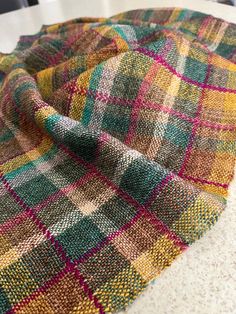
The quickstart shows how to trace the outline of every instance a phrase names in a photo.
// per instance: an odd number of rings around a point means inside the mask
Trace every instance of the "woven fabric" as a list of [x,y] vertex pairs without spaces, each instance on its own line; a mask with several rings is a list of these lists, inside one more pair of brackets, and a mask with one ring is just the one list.
[[23,36],[12,54],[0,54],[0,150],[1,170],[0,207],[0,313],[46,314],[51,313],[108,313],[116,311],[131,303],[150,281],[215,223],[225,207],[228,186],[233,176],[236,146],[236,26],[202,13],[178,9],[130,11],[107,19],[84,18],[50,26],[43,26],[37,35]]

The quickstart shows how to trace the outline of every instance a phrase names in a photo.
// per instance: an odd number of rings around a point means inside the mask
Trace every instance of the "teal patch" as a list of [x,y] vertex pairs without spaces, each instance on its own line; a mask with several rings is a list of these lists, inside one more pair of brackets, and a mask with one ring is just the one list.
[[11,305],[9,301],[6,294],[2,288],[0,286],[0,313],[4,313],[8,311],[9,309],[10,311]]
[[[84,109],[82,119],[81,121],[84,125],[88,126],[89,123],[91,119],[92,114],[94,107],[95,99],[89,95],[88,95]],[[91,77],[89,86],[89,90],[94,90],[96,94],[96,90],[98,90],[98,87],[103,70],[103,64],[98,64],[100,65],[96,66],[93,72]]]
[[58,151],[58,149],[56,146],[52,146],[52,148],[47,152],[43,155],[37,159],[31,162],[29,158],[29,162],[28,162],[22,166],[4,175],[7,180],[11,180],[13,179],[18,175],[23,172],[29,170],[27,169],[33,168],[42,163],[43,162],[47,161],[54,157]]
[[6,132],[5,132],[1,135],[0,136],[0,142],[6,142],[13,138],[14,136],[14,135],[11,130],[7,129],[6,128]]
[[162,180],[167,174],[167,171],[163,168],[154,163],[144,159],[145,158],[135,159],[125,172],[121,181],[120,186],[125,191],[137,201],[141,204],[145,203],[149,197],[152,191]]
[[229,45],[224,43],[220,43],[215,51],[215,53],[216,53],[226,58],[227,58],[232,55],[232,54],[235,50],[235,46],[233,45]]
[[178,146],[185,149],[187,147],[189,139],[189,133],[187,133],[182,130],[174,125],[170,124],[169,123],[165,132],[165,138],[177,146]]
[[70,257],[70,258],[74,260],[80,257],[90,249],[97,246],[97,244],[103,240],[104,236],[99,229],[89,218],[85,217],[86,218],[81,219],[78,223],[69,228],[64,232],[57,237],[58,240],[62,245],[67,253]]
[[59,114],[54,114],[48,117],[47,118],[45,122],[45,128],[49,133],[53,134],[53,130],[55,126],[56,123],[57,125],[57,122],[63,117]]
[[102,130],[107,132],[113,135],[119,139],[121,140],[123,139],[123,135],[127,134],[130,124],[130,118],[131,108],[124,107],[120,107],[117,105],[109,105],[105,111],[102,123]]
[[58,190],[46,177],[42,175],[38,175],[38,176],[23,184],[15,189],[16,193],[30,206],[34,206],[38,204],[49,196],[54,193]]
[[188,57],[187,56],[185,66],[185,70],[184,75],[193,80],[199,82],[203,83],[205,79],[207,71],[207,64],[200,62],[195,59]]
[[90,162],[94,160],[96,156],[97,145],[98,143],[97,135],[94,133],[89,131],[85,132],[81,131],[81,127],[80,126],[76,126],[76,127],[72,129],[67,132],[64,138],[66,145],[74,152],[83,159]]

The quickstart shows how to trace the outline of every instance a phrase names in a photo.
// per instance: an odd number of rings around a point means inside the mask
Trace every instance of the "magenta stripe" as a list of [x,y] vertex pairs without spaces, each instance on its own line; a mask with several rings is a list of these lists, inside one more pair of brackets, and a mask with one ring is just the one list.
[[[193,123],[198,122],[199,124],[204,126],[210,128],[218,130],[228,130],[232,131],[236,130],[236,126],[234,125],[230,125],[217,123],[205,120],[201,120],[200,118],[193,118],[189,116],[184,113],[180,112],[162,104],[154,103],[149,101],[143,100],[139,100],[138,103],[140,104],[145,108],[157,110],[158,109],[166,113],[168,113],[177,116],[177,117],[187,121],[188,122]],[[101,101],[110,105],[111,103],[114,104],[125,106],[134,106],[136,100],[132,100],[120,98],[115,96],[108,95],[104,93],[100,92],[96,92],[85,88],[80,86],[81,87],[77,87],[76,92],[81,94],[82,95],[88,95],[94,98],[97,100]]]
[[60,196],[64,196],[65,195],[69,192],[73,191],[74,189],[79,187],[86,183],[87,181],[93,177],[93,173],[89,172],[88,172],[79,179],[73,183],[69,185],[64,187],[52,194],[47,198],[44,200],[39,204],[33,208],[36,213],[38,213],[41,209],[49,204],[53,201],[57,200]]
[[99,309],[99,313],[101,314],[105,314],[105,310],[104,312],[103,307],[96,296],[97,295],[94,295],[92,291],[89,287],[87,283],[80,272],[79,271],[75,266],[74,270],[76,278],[78,279],[80,284],[83,288],[85,292],[88,296],[91,301],[93,301],[94,304],[97,309]]
[[69,117],[71,103],[73,98],[74,93],[75,93],[77,88],[76,87],[77,83],[76,85],[77,81],[75,79],[72,84],[69,85],[69,96],[67,101],[66,104],[67,107],[66,108],[65,107],[66,111],[65,115]]
[[143,212],[141,211],[137,211],[135,215],[129,222],[124,225],[118,230],[114,232],[107,237],[102,241],[95,247],[94,247],[89,250],[83,255],[74,262],[77,264],[79,264],[84,262],[89,258],[91,257],[99,251],[106,245],[111,241],[120,235],[127,230],[134,224],[143,216]]
[[58,66],[58,64],[61,58],[63,58],[65,54],[66,49],[67,50],[78,40],[79,36],[81,33],[77,32],[75,36],[71,37],[66,41],[64,43],[62,47],[57,51],[55,55],[51,56],[47,55],[45,56],[49,62],[48,67],[53,66],[53,67]]
[[[196,137],[197,130],[199,126],[198,120],[196,120],[196,121],[193,126],[189,139],[189,140],[185,153],[184,159],[180,169],[178,173],[179,177],[183,175],[189,160],[194,143],[195,135]],[[197,109],[196,115],[196,119],[198,119],[200,118],[201,113],[202,109],[202,105],[205,94],[205,89],[203,89],[200,97]],[[205,85],[207,83],[210,75],[210,71],[211,67],[209,58],[210,59],[211,58],[209,54],[208,59],[208,63],[206,75],[204,81]]]
[[0,226],[0,233],[3,234],[7,232],[7,231],[11,229],[15,226],[20,224],[27,218],[27,214],[26,211],[22,211],[24,212],[21,212],[17,215],[11,218],[2,224]]
[[187,176],[183,175],[181,177],[184,179],[190,180],[194,182],[199,183],[199,182],[205,184],[214,185],[218,187],[221,187],[227,189],[229,186],[229,184],[225,184],[217,182],[211,181],[204,179],[199,178],[195,178],[191,176]]
[[[0,171],[0,177],[6,189],[10,192],[12,196],[15,200],[22,208],[26,210],[27,215],[33,220],[39,229],[46,237],[51,243],[54,247],[58,254],[67,265],[72,265],[73,268],[74,266],[67,255],[59,241],[55,239],[53,235],[51,233],[35,214],[33,211],[20,197],[11,187],[7,181],[2,173]],[[91,290],[86,283],[83,278],[81,274],[80,275],[80,281],[79,281],[84,291],[88,296],[90,300],[94,302],[95,306],[99,309],[100,314],[105,314],[101,304],[99,302],[96,296],[93,295]],[[78,279],[78,274],[77,277]]]
[[[73,152],[68,149],[67,147],[62,144],[60,146],[63,150],[64,151],[75,160],[92,171],[109,187],[113,190],[125,200],[137,209],[137,211],[142,210],[147,211],[147,209],[142,205],[138,202],[131,196],[123,190],[118,186],[117,186],[110,180],[99,171],[93,164],[86,161],[81,158]],[[186,244],[173,232],[166,226],[165,227],[165,232],[167,236],[171,239],[179,238],[177,242],[176,240],[176,244],[179,245],[179,243],[183,243],[181,244],[184,245]],[[156,216],[155,220],[159,222],[159,225],[164,223],[162,223]]]
[[9,183],[7,181],[2,173],[0,173],[0,177],[2,180],[5,187],[9,192],[15,200],[25,211],[27,216],[33,220],[36,225],[39,229],[53,245],[61,258],[63,259],[63,261],[67,263],[70,262],[69,258],[67,257],[65,252],[64,250],[58,241],[57,241],[46,227],[35,214],[33,211],[20,197],[11,187]]
[[148,56],[152,58],[156,61],[163,65],[165,67],[171,72],[175,75],[180,78],[184,81],[191,84],[195,85],[195,86],[207,89],[214,90],[227,93],[227,92],[230,93],[236,94],[236,89],[231,89],[223,87],[210,85],[210,84],[203,83],[196,81],[193,80],[179,73],[158,54],[146,48],[142,47],[143,48],[138,48],[133,51],[135,51],[139,52]]
[[[36,299],[39,295],[45,292],[56,284],[70,271],[70,266],[69,268],[67,264],[66,267],[62,269],[62,270],[49,280],[42,285],[42,286],[37,289],[31,294],[22,300],[17,304],[14,306],[13,307],[13,311],[18,311],[23,308],[32,301]],[[6,314],[11,314],[7,312]]]
[[[139,117],[139,113],[143,106],[143,98],[149,89],[152,82],[145,80],[148,75],[149,77],[149,72],[148,70],[146,76],[144,79],[139,88],[138,94],[132,106],[132,111],[131,109],[129,128],[124,142],[126,145],[130,145],[132,140],[135,135],[138,121]],[[161,48],[160,54],[161,52],[164,56],[168,54],[172,47],[172,43],[168,38],[166,44],[162,50]],[[154,78],[159,69],[160,65],[158,64],[153,63],[149,68],[152,72],[153,73],[152,80],[153,81]]]
[[[147,210],[151,205],[155,199],[155,197],[164,187],[174,176],[175,175],[171,174],[166,177],[154,188],[153,192],[149,198],[144,205],[145,209],[146,210],[143,210],[143,206],[139,206],[135,216],[118,230],[112,233],[95,247],[92,248],[88,251],[76,261],[77,264],[85,262],[86,260],[95,254],[107,244],[127,230],[138,221],[138,219],[142,217],[143,216],[150,218],[150,215],[149,215]],[[158,230],[162,232],[166,233],[166,226],[162,223],[156,219],[156,217],[151,214],[151,220],[154,225],[158,226]],[[181,241],[179,241],[180,239],[174,234],[172,238],[170,239],[176,244],[183,250],[187,248],[187,245]]]
[[[61,196],[63,196],[67,193],[80,186],[86,183],[88,179],[90,179],[93,175],[93,173],[89,172],[86,173],[86,174],[77,181],[59,190],[52,194],[51,195],[36,206],[32,208],[35,213],[37,213],[46,206],[52,202],[56,200]],[[4,223],[0,225],[0,233],[2,233],[6,232],[10,229],[11,229],[15,226],[22,223],[27,216],[28,216],[26,210],[22,212],[11,218]]]
[[165,177],[161,182],[162,183],[158,184],[157,185],[153,190],[150,196],[147,201],[146,201],[144,205],[146,209],[150,207],[155,200],[157,196],[157,194],[161,192],[161,191],[167,183],[175,177],[176,176],[172,173],[171,173]]

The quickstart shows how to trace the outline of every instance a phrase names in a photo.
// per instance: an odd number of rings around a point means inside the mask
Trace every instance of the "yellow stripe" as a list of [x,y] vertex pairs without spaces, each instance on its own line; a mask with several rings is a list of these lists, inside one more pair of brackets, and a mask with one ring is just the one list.
[[0,257],[0,270],[1,270],[8,267],[9,266],[18,260],[20,257],[16,251],[15,249],[10,249],[10,250],[5,253],[5,254]]
[[38,86],[40,90],[41,94],[43,98],[49,98],[52,94],[53,91],[52,78],[54,70],[53,66],[52,68],[48,68],[37,73],[37,80]]
[[58,114],[58,113],[54,108],[50,106],[45,106],[47,107],[43,107],[37,111],[35,115],[35,119],[37,123],[39,126],[44,128],[45,121],[46,121],[49,116],[56,114]]
[[[79,93],[75,93],[75,94],[72,98],[72,100],[70,108],[69,117],[77,121],[81,119],[82,117],[83,112],[87,97],[86,95],[82,95]],[[90,81],[93,71],[93,69],[91,69],[87,71],[80,75],[77,81],[77,85],[79,88],[83,88],[84,87],[85,89],[89,88]]]
[[48,151],[50,150],[53,145],[52,139],[45,137],[42,141],[39,146],[33,149],[22,155],[16,157],[7,162],[1,166],[1,171],[6,174],[20,167],[39,158]]
[[221,211],[221,205],[219,201],[213,197],[209,199],[209,194],[206,199],[206,195],[203,191],[197,198],[192,206],[190,206],[172,226],[172,230],[183,239],[188,243],[191,243],[198,239],[204,232],[208,230],[211,225],[215,222]]
[[141,274],[145,281],[149,281],[153,279],[165,268],[170,265],[177,256],[181,253],[181,249],[175,245],[172,241],[167,238],[167,236],[163,235],[156,242],[151,249],[144,253],[133,262],[132,263],[136,270]]

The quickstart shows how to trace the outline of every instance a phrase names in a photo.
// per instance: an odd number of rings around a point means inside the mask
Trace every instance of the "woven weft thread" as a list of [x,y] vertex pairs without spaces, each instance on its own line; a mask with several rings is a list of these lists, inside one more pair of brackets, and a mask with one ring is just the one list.
[[0,204],[0,313],[44,314],[51,313],[110,313],[123,308],[134,300],[149,282],[153,279],[192,243],[214,224],[225,207],[228,186],[232,178],[235,161],[236,117],[236,26],[222,20],[196,12],[178,9],[130,11],[107,19],[84,18],[50,26],[43,26],[37,35],[21,37],[16,49],[10,54],[0,54],[0,149],[1,171]]

